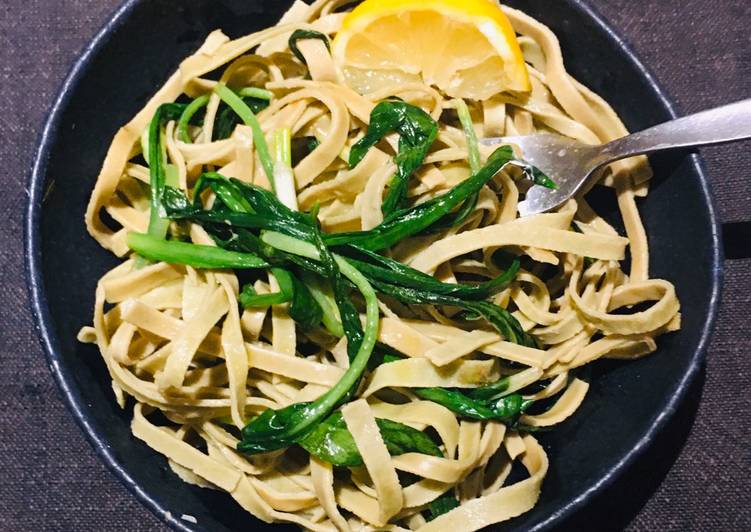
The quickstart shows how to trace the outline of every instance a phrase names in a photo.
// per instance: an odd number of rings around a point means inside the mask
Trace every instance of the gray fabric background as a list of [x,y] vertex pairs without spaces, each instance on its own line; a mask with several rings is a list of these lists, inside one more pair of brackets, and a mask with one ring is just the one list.
[[[26,196],[24,188],[37,136],[55,92],[78,53],[118,5],[119,0],[1,0],[0,9],[0,162],[2,166],[0,202],[0,328],[0,530],[159,530],[165,527],[135,500],[100,463],[61,402],[33,330],[24,287],[22,255],[22,219]],[[723,306],[701,384],[653,450],[625,478],[566,527],[575,530],[751,530],[751,416],[749,316],[751,312],[751,259],[727,261]],[[597,7],[634,47],[686,113],[751,96],[751,0],[596,0]],[[750,143],[703,151],[724,223],[751,221]],[[734,254],[747,254],[751,244],[749,225],[735,223],[731,245]]]

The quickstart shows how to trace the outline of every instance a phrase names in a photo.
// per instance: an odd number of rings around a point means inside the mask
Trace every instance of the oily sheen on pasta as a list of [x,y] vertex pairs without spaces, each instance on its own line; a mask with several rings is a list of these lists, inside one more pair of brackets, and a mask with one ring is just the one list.
[[[290,316],[290,302],[243,307],[238,298],[248,282],[256,295],[280,293],[281,278],[261,268],[251,280],[240,269],[195,267],[181,262],[146,261],[130,252],[128,234],[149,232],[153,225],[149,157],[149,126],[162,103],[203,100],[202,120],[184,125],[175,117],[166,119],[160,132],[173,188],[192,198],[199,176],[208,171],[267,189],[272,188],[253,128],[236,120],[225,139],[216,137],[226,107],[219,87],[263,89],[268,102],[256,115],[269,145],[278,129],[290,130],[293,146],[316,140],[294,163],[293,201],[301,211],[314,211],[325,235],[374,229],[384,222],[383,203],[397,168],[398,137],[393,133],[370,148],[356,166],[347,165],[350,150],[367,133],[374,106],[387,99],[420,108],[438,125],[436,137],[408,183],[408,204],[417,206],[445,193],[472,175],[468,140],[455,111],[466,104],[477,137],[553,132],[593,144],[624,136],[627,131],[607,102],[567,75],[558,41],[548,28],[518,10],[502,7],[518,36],[533,88],[529,93],[500,92],[482,100],[454,98],[417,80],[393,81],[364,90],[344,82],[323,39],[300,39],[296,55],[289,47],[290,34],[299,29],[334,38],[346,14],[342,0],[319,0],[310,5],[298,0],[276,26],[233,40],[215,30],[112,141],[85,215],[88,232],[105,248],[125,260],[97,283],[92,326],[81,329],[79,340],[97,344],[112,379],[113,394],[122,408],[133,408],[132,434],[166,457],[174,473],[186,482],[229,493],[243,509],[264,522],[289,522],[310,530],[474,530],[518,516],[535,506],[550,460],[536,439],[534,429],[564,422],[584,401],[589,385],[579,368],[602,358],[633,359],[654,352],[656,336],[680,328],[679,301],[669,281],[650,278],[647,238],[634,199],[646,196],[651,172],[644,157],[612,164],[599,181],[616,196],[626,233],[621,235],[580,197],[554,212],[518,219],[517,205],[527,183],[519,167],[507,165],[480,189],[473,210],[459,223],[407,236],[381,254],[446,283],[487,281],[503,274],[511,257],[522,265],[508,284],[491,296],[489,302],[508,312],[531,342],[513,341],[486,321],[449,305],[404,302],[377,289],[378,305],[367,310],[356,290],[351,298],[365,323],[376,315],[378,347],[396,358],[380,364],[371,363],[348,396],[331,411],[360,461],[348,466],[333,464],[298,441],[267,452],[241,452],[242,427],[264,412],[318,399],[342,380],[352,362],[346,335],[339,338],[321,325],[305,329]],[[525,405],[513,418],[472,417],[450,408],[436,394],[480,389],[506,378],[497,396],[520,395]],[[217,247],[218,240],[200,222],[173,220],[163,231],[174,241]],[[416,438],[426,436],[433,452],[396,452],[385,431],[399,427]],[[527,473],[521,481],[507,481],[514,465]],[[491,157],[491,148],[481,147],[480,163]],[[629,253],[628,272],[620,264]]]

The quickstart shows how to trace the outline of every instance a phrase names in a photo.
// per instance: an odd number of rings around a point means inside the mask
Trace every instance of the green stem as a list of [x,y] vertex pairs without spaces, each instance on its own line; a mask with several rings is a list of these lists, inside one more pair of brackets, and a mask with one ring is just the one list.
[[[359,380],[367,365],[369,359],[377,340],[379,324],[379,311],[376,293],[366,278],[342,257],[334,255],[335,260],[341,272],[363,295],[366,305],[366,320],[363,339],[355,356],[346,372],[333,388],[310,405],[306,410],[306,419],[295,427],[294,434],[303,434],[313,423],[317,423],[321,416],[333,409]],[[320,259],[319,253],[314,245],[275,232],[267,232],[262,235],[261,240],[275,248],[285,252],[313,259]]]
[[178,122],[178,134],[181,141],[185,143],[192,143],[192,140],[188,130],[190,122],[195,114],[201,109],[207,105],[210,99],[210,95],[202,95],[193,100],[186,108],[183,112]]
[[[179,174],[177,166],[170,164],[166,164],[164,168],[164,182],[166,186],[174,187],[178,187],[179,181]],[[165,238],[168,231],[170,220],[166,218],[153,227],[155,238]],[[136,258],[135,268],[140,269],[150,264],[150,261],[145,257],[139,254]],[[149,229],[152,228],[150,223]]]
[[292,161],[291,152],[291,130],[288,128],[279,128],[275,134],[275,143],[276,161],[283,163],[288,166],[291,166]]
[[293,171],[291,165],[291,130],[288,128],[281,128],[275,132],[275,142],[276,162],[274,166],[274,179],[276,195],[283,204],[294,211],[299,211]]
[[197,268],[222,269],[234,268],[239,269],[256,269],[269,267],[268,263],[254,254],[230,251],[215,247],[174,241],[169,241],[146,234],[130,232],[127,237],[127,243],[130,249],[147,259],[175,264],[183,264],[192,266]]
[[479,149],[479,145],[469,109],[466,103],[463,99],[456,99],[455,104],[459,119],[465,134],[468,150],[470,167],[474,175],[482,168],[482,164]]
[[355,357],[345,374],[335,386],[314,404],[316,408],[324,411],[333,408],[340,400],[355,384],[361,376],[366,366],[377,340],[379,324],[379,311],[376,293],[365,277],[341,257],[335,255],[334,257],[342,274],[355,285],[364,297],[366,305],[366,321],[363,340]]
[[165,170],[166,158],[165,135],[162,127],[165,122],[179,119],[185,108],[183,104],[163,104],[158,107],[149,126],[148,145],[148,157],[150,172],[150,215],[148,232],[152,237],[165,238],[169,224],[162,201],[162,197],[165,186],[166,174]]
[[322,283],[319,277],[303,270],[302,278],[314,299],[317,301],[323,312],[322,322],[326,329],[333,335],[337,337],[344,337],[344,330],[334,296],[329,287]]
[[270,154],[270,150],[257,117],[244,101],[233,91],[221,83],[216,86],[215,91],[218,96],[240,117],[247,126],[251,127],[253,134],[253,140],[262,165],[272,187],[275,190],[274,177],[274,164]]
[[250,291],[248,288],[253,286],[247,285],[245,289],[240,294],[238,300],[243,307],[244,308],[264,308],[289,302],[291,299],[291,295],[280,292],[276,292],[263,294],[258,294]]
[[151,123],[149,133],[149,146],[150,188],[150,213],[148,229],[148,234],[156,237],[165,238],[169,225],[162,203],[162,193],[165,185],[164,152],[164,140],[161,128],[162,124],[162,114],[158,110]]
[[273,93],[267,90],[255,87],[245,87],[238,90],[237,93],[240,97],[249,97],[266,100],[271,100],[273,97]]
[[255,211],[241,192],[220,174],[216,172],[204,172],[197,180],[193,191],[194,205],[201,205],[200,194],[209,186],[216,195],[228,208],[234,212],[243,213],[254,213]]
[[[314,260],[321,260],[320,254],[315,245],[284,234],[272,231],[266,231],[261,234],[261,241],[279,250]],[[339,259],[344,260],[341,256],[335,255],[338,264]]]
[[[179,174],[177,166],[170,164],[166,164],[164,168],[164,182],[166,186],[174,187],[178,187],[179,181]],[[160,224],[154,228],[155,238],[163,238],[165,237],[169,227],[170,220],[165,218],[163,222],[158,222],[164,225],[163,229]],[[140,269],[150,264],[150,261],[145,257],[139,254],[136,258],[135,268]]]
[[[167,157],[165,135],[161,127],[165,121],[177,119],[184,111],[185,106],[178,104],[163,104],[157,108],[148,130],[148,135],[141,135],[142,148],[144,152],[144,157],[149,165],[150,177],[150,210],[149,215],[148,234],[156,238],[162,239],[166,237],[170,222],[165,211],[162,198],[166,185],[177,187],[178,179],[177,166],[166,164]],[[139,269],[147,265],[147,259],[139,256],[136,260],[135,268]]]

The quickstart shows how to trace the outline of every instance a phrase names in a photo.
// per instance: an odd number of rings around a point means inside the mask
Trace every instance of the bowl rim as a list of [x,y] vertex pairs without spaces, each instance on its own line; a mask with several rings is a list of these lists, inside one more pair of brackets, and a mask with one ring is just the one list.
[[[62,115],[74,93],[80,79],[89,69],[92,62],[107,42],[111,34],[126,22],[133,10],[145,0],[125,0],[83,49],[57,92],[37,141],[37,146],[27,180],[28,202],[25,210],[24,239],[25,277],[34,326],[44,350],[48,365],[67,407],[99,458],[138,500],[174,530],[189,532],[198,529],[170,512],[158,499],[151,496],[129,473],[113,454],[105,437],[91,421],[86,411],[88,407],[73,382],[72,372],[61,361],[59,340],[55,331],[46,295],[41,265],[41,243],[40,222],[49,160],[61,123]],[[689,366],[668,402],[638,442],[598,480],[577,496],[552,512],[547,518],[530,529],[534,531],[550,530],[584,507],[599,493],[609,486],[641,456],[675,413],[702,366],[717,316],[722,293],[724,252],[715,202],[703,159],[696,153],[688,156],[698,179],[711,226],[711,291],[707,309],[707,316]],[[619,49],[645,80],[673,119],[677,117],[676,106],[647,66],[641,61],[627,42],[586,0],[566,0],[570,5],[592,21]]]

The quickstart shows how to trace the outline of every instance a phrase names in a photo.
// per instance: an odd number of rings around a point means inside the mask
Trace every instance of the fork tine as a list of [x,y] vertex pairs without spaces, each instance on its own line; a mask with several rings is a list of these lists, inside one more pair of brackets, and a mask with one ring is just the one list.
[[554,209],[576,194],[588,177],[592,168],[596,167],[596,156],[601,152],[601,147],[587,145],[573,139],[554,134],[543,133],[533,135],[504,137],[483,139],[483,144],[490,145],[511,144],[516,148],[517,156],[527,163],[533,165],[556,183],[557,188],[552,190],[539,186],[533,186],[528,190],[524,201],[519,204],[519,211],[522,217],[540,213]]
[[529,136],[510,136],[506,137],[497,137],[483,138],[479,140],[480,144],[489,146],[493,146],[507,144],[516,144],[521,146],[524,142],[524,139],[528,139]]
[[[567,197],[559,198],[557,192],[538,185],[534,185],[527,191],[525,200],[518,204],[519,215],[522,217],[538,214],[553,209],[566,201]],[[527,161],[534,164],[535,155],[539,149],[541,144],[544,146],[548,135],[528,135],[524,136],[512,136],[480,139],[480,143],[485,145],[494,146],[509,144],[516,146],[523,154],[527,155]]]
[[568,200],[570,195],[564,192],[559,189],[553,190],[537,185],[533,185],[526,193],[525,200],[518,204],[518,209],[520,217],[530,216],[552,210],[560,206]]
[[520,218],[522,218],[534,215],[539,214],[544,211],[537,211],[534,206],[530,204],[526,201],[519,202],[517,206]]

